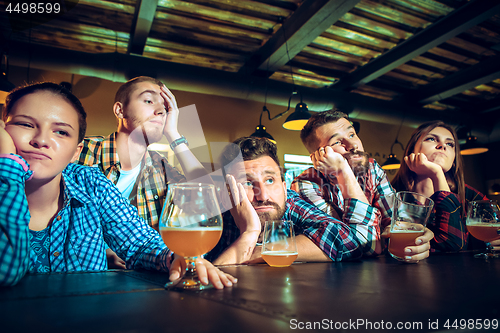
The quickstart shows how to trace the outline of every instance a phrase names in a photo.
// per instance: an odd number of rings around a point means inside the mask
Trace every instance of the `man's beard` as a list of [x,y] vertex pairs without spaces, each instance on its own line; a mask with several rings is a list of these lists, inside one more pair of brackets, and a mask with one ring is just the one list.
[[[369,164],[369,154],[363,151],[355,150],[356,151],[351,151],[344,154],[343,155],[343,156],[348,162],[352,169],[355,176],[360,176],[365,175],[368,170]],[[355,156],[353,155],[357,155],[363,158],[361,159],[363,160],[354,162],[351,160],[351,156]]]
[[284,215],[285,211],[285,204],[284,202],[282,207],[281,207],[276,203],[270,200],[265,200],[267,201],[259,201],[256,203],[252,203],[253,208],[254,207],[265,206],[271,206],[275,208],[275,210],[274,211],[259,213],[258,214],[262,226],[264,226],[265,222],[265,221],[280,220],[281,220]]
[[152,143],[159,142],[162,138],[163,134],[161,130],[150,128],[150,124],[145,125],[145,123],[141,123],[138,119],[132,117],[128,118],[133,122],[135,128],[130,135],[131,139],[137,142],[144,143],[147,147]]

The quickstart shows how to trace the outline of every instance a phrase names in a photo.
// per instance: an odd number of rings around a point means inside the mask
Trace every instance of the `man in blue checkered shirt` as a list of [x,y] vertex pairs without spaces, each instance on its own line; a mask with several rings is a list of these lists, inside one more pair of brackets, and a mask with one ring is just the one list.
[[[86,127],[86,114],[77,98],[61,86],[51,83],[39,83],[16,89],[9,94],[0,125],[0,285],[14,285],[28,272],[98,271],[107,269],[105,243],[123,259],[129,269],[140,268],[170,272],[172,281],[180,276],[184,260],[178,258],[171,263],[171,252],[165,245],[157,232],[138,217],[136,208],[130,205],[115,186],[97,169],[69,163],[76,159],[81,150]],[[210,280],[216,288],[231,286],[235,279],[225,274],[204,259],[199,259],[196,264],[200,279],[205,285]]]
[[205,257],[217,264],[228,264],[261,261],[261,250],[260,243],[261,227],[266,220],[291,220],[294,225],[298,250],[298,261],[338,261],[359,258],[362,254],[359,241],[347,222],[356,220],[355,212],[346,214],[343,221],[333,218],[299,197],[297,193],[286,189],[278,159],[276,146],[265,138],[245,137],[237,140],[226,148],[221,155],[221,165],[225,173],[232,203],[232,208],[224,214],[223,221],[224,225],[221,239],[216,247]]

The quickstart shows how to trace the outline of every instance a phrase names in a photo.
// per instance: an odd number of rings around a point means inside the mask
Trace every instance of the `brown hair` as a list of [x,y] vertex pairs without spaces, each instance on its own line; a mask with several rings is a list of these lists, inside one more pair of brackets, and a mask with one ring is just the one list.
[[311,116],[306,124],[301,131],[300,136],[303,143],[308,150],[317,138],[316,139],[315,131],[317,128],[329,123],[335,122],[343,118],[349,120],[348,115],[336,109],[320,112],[315,113]]
[[62,86],[58,84],[50,82],[40,82],[18,87],[11,91],[7,97],[5,106],[2,117],[5,122],[15,104],[24,96],[40,91],[47,91],[53,94],[61,97],[71,105],[73,106],[78,116],[79,128],[78,141],[79,143],[84,139],[87,127],[86,118],[86,113],[79,99],[68,90]]
[[149,82],[158,85],[160,88],[164,84],[159,80],[151,77],[143,76],[139,76],[128,81],[121,86],[118,90],[115,96],[115,103],[119,102],[123,104],[123,108],[127,106],[130,100],[130,96],[134,90],[136,84],[143,82]]
[[[220,162],[224,174],[225,167],[229,166],[241,153],[243,161],[254,160],[264,156],[268,156],[272,158],[280,169],[281,171],[280,162],[277,153],[277,146],[267,138],[251,137],[241,137],[233,142],[233,143],[226,146],[221,155]],[[281,178],[284,180],[283,172],[281,172]]]
[[[431,121],[421,125],[413,132],[404,152],[404,156],[407,156],[414,152],[417,142],[435,128],[440,127],[448,130],[452,135],[455,142],[455,157],[454,162],[450,170],[445,173],[446,178],[452,192],[458,194],[459,198],[462,203],[463,214],[465,207],[465,186],[463,170],[463,161],[460,152],[460,147],[458,143],[458,138],[455,129],[441,121]],[[401,191],[410,190],[412,187],[416,178],[416,174],[410,170],[406,163],[402,162],[400,168],[391,183],[396,191]]]

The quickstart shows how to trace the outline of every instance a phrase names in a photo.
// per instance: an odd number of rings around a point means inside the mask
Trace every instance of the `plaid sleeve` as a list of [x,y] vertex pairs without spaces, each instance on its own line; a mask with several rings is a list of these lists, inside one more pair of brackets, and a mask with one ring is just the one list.
[[154,270],[167,271],[170,257],[170,252],[157,232],[152,228],[141,218],[137,215],[137,209],[133,206],[124,198],[116,187],[98,170],[87,168],[88,172],[92,172],[93,181],[96,191],[96,201],[101,203],[99,210],[102,220],[105,241],[114,252],[121,258],[126,261],[127,268],[132,269],[141,268]]
[[82,141],[83,147],[75,163],[82,165],[86,165],[91,166],[97,163],[97,156],[99,156],[99,152],[102,143],[103,137],[87,137]]
[[[346,199],[344,203],[342,219],[344,223],[348,224],[352,231],[356,234],[365,255],[379,255],[382,251],[382,246],[380,240],[380,223],[382,219],[381,211],[386,215],[391,211],[384,195],[380,195],[378,201],[372,206],[355,199]],[[338,216],[332,207],[325,201],[323,191],[328,191],[328,187],[332,184],[326,184],[321,177],[318,177],[313,169],[309,169],[296,178],[291,187],[292,190],[298,190],[300,197],[309,203],[314,205],[329,215],[334,216]],[[377,190],[388,189],[392,189],[384,174],[385,183],[381,182]],[[384,209],[377,209],[382,206]]]
[[370,170],[369,179],[369,183],[365,190],[366,197],[370,199],[370,205],[355,199],[346,199],[344,203],[344,221],[349,221],[352,229],[355,230],[358,237],[363,247],[364,254],[369,256],[381,254],[384,248],[384,243],[381,239],[381,233],[391,222],[393,201],[395,192],[390,183],[384,170],[378,165],[376,161],[373,161],[373,169]]
[[373,161],[374,184],[375,188],[373,192],[373,197],[371,205],[377,209],[380,213],[380,221],[379,223],[382,231],[386,226],[390,225],[392,217],[392,211],[395,191],[389,181],[386,173],[385,172],[376,161]]
[[315,172],[312,168],[305,171],[300,175],[295,178],[291,185],[290,189],[298,193],[302,199],[314,205],[321,210],[330,215],[332,215],[332,209],[331,207],[322,196],[322,190],[323,182],[321,178],[315,176]]
[[0,268],[0,285],[14,285],[25,275],[29,267],[29,243],[28,228],[30,217],[27,201],[24,189],[24,183],[30,175],[27,164],[21,157],[12,154],[6,155],[1,153],[0,158]]
[[[427,227],[434,233],[434,237],[431,241],[431,248],[440,251],[459,251],[467,248],[468,232],[465,223],[465,217],[462,216],[463,209],[458,197],[455,193],[444,191],[439,191],[430,196],[434,201],[434,218],[430,219]],[[487,200],[486,196],[471,187],[466,185],[466,198],[471,201],[476,200]]]
[[343,220],[348,223],[351,229],[355,233],[358,238],[364,254],[369,256],[381,254],[382,250],[380,224],[380,211],[372,206],[356,199],[348,199],[345,201],[344,214]]
[[167,178],[168,183],[178,183],[185,182],[186,180],[185,176],[181,173],[175,168],[167,164],[165,167],[166,178]]
[[320,210],[315,206],[301,199],[298,194],[291,190],[287,190],[287,209],[284,218],[292,220],[299,232],[306,236],[334,261],[337,261],[360,258],[362,254],[359,241],[355,234],[347,224],[332,217]]

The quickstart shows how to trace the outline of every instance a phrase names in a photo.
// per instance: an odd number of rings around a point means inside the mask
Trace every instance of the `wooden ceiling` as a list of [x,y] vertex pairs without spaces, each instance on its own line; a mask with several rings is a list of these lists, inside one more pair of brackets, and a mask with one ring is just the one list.
[[0,0],[3,9],[0,24],[2,31],[2,52],[12,53],[13,48],[44,46],[54,49],[63,49],[90,54],[130,54],[173,64],[180,64],[253,78],[265,78],[286,83],[300,91],[321,90],[332,95],[349,97],[351,101],[366,97],[407,107],[414,112],[434,112],[436,117],[453,118],[470,125],[482,127],[491,137],[500,116],[500,1],[484,0],[196,0],[58,1],[64,5],[60,15],[7,13],[6,8],[10,1]]

